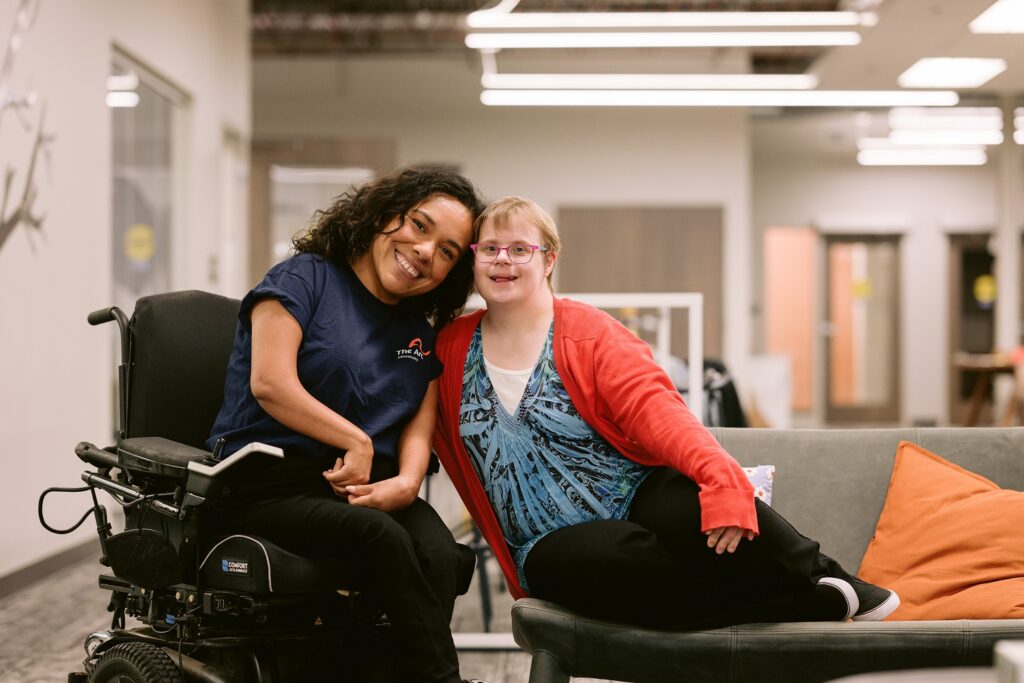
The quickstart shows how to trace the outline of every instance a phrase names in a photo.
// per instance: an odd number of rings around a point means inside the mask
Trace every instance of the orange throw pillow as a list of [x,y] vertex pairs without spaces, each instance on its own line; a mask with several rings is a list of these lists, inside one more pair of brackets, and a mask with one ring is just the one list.
[[905,440],[899,444],[884,508],[858,574],[866,581],[897,591],[902,604],[887,620],[1024,618],[1024,492],[1002,489],[988,480]]

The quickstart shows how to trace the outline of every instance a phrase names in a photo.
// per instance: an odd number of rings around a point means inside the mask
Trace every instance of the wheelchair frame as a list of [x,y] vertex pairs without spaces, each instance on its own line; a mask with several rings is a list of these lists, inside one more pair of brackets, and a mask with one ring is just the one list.
[[[88,314],[90,325],[118,322],[122,357],[118,370],[118,419],[117,444],[103,449],[85,441],[76,445],[75,454],[91,468],[80,475],[86,487],[77,489],[50,488],[39,497],[39,518],[47,530],[69,534],[93,515],[101,549],[100,563],[114,572],[99,576],[99,588],[110,591],[108,610],[113,613],[111,628],[86,635],[83,671],[69,673],[68,681],[167,683],[190,680],[224,683],[231,681],[303,681],[328,674],[336,677],[351,664],[340,667],[336,662],[348,652],[361,661],[385,647],[386,620],[351,592],[318,586],[314,591],[278,594],[211,585],[202,572],[206,545],[201,514],[236,482],[244,480],[248,473],[283,455],[281,449],[254,442],[223,462],[207,451],[159,437],[128,437],[133,345],[132,326],[119,308],[111,307]],[[93,506],[71,529],[53,529],[43,518],[43,501],[50,492],[87,491],[93,496]],[[125,511],[125,531],[115,534],[95,490],[107,491]],[[126,629],[125,616],[140,620],[143,625]],[[272,571],[268,555],[266,572]]]

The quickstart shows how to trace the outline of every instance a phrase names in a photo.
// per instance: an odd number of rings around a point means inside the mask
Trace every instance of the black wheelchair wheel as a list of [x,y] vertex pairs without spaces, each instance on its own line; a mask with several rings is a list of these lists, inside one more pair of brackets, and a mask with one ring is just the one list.
[[102,654],[95,665],[90,678],[91,683],[182,683],[182,676],[177,666],[164,651],[152,644],[143,642],[124,642],[114,646]]

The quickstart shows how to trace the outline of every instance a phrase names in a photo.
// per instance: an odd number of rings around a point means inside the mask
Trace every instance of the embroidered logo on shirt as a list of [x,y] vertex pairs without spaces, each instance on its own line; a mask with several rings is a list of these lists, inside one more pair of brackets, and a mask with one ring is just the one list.
[[424,359],[432,353],[430,350],[424,351],[421,338],[414,338],[405,349],[398,349],[396,352],[397,359],[410,359],[418,362]]

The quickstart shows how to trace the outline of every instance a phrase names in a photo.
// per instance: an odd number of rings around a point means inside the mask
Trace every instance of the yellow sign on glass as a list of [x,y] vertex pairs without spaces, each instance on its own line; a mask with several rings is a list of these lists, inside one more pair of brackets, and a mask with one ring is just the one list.
[[997,291],[995,278],[989,274],[984,274],[974,279],[973,286],[973,295],[978,303],[985,306],[992,304],[996,298],[996,291]]
[[129,260],[138,264],[148,263],[153,257],[155,252],[155,240],[153,228],[146,224],[134,224],[128,228],[124,235],[123,246],[125,255]]
[[866,279],[859,279],[852,282],[852,291],[854,299],[865,299],[870,298],[872,290],[870,281]]

